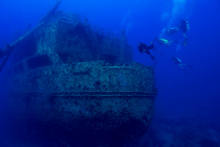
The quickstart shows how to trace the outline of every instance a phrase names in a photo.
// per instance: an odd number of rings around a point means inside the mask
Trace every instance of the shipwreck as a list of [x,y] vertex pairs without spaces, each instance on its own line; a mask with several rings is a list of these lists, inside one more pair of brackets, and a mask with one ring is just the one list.
[[10,69],[10,76],[7,89],[10,113],[14,123],[30,130],[35,128],[41,136],[55,142],[61,146],[74,146],[76,142],[82,146],[120,146],[121,144],[136,141],[147,131],[153,117],[156,92],[153,68],[144,66],[133,61],[132,47],[128,45],[125,32],[123,31],[118,35],[89,23],[88,19],[83,15],[71,13],[65,13],[56,10],[60,2],[59,0],[55,7],[41,21],[38,26],[10,45],[15,47],[14,51],[4,61],[3,65],[11,55],[13,65]]

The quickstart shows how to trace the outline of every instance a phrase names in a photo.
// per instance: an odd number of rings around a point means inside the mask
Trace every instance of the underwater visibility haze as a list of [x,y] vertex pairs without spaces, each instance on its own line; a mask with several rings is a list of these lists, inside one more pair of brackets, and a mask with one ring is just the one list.
[[220,2],[216,0],[95,0],[37,0],[0,0],[0,119],[0,147],[97,147],[111,146],[118,147],[220,147],[220,142],[220,85],[220,47],[219,42],[220,26]]

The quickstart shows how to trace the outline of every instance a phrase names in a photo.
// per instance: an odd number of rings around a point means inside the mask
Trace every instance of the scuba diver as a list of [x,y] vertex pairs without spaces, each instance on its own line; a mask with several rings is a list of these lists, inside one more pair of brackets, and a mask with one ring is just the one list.
[[184,42],[181,44],[186,45],[188,39],[186,35],[186,33],[189,29],[189,22],[187,20],[181,19],[181,21],[177,27],[169,28],[167,31],[168,34],[170,35],[174,33],[179,32],[181,29],[182,31],[182,33],[185,38]]
[[168,46],[172,44],[173,43],[181,44],[179,43],[181,42],[175,41],[169,41],[165,39],[162,38],[157,40],[160,45],[167,45]]
[[8,44],[6,44],[6,49],[2,50],[4,49],[0,49],[0,58],[2,58],[11,52],[14,48],[12,47]]
[[151,42],[151,46],[147,46],[146,44],[139,42],[138,43],[138,48],[142,55],[143,51],[144,52],[148,54],[148,56],[149,54],[152,60],[156,59],[155,58],[155,56],[152,56],[150,52],[149,51],[149,50],[154,48],[153,42]]
[[179,65],[184,71],[186,73],[187,73],[183,66],[188,65],[192,70],[193,68],[188,64],[183,64],[181,60],[177,57],[172,57],[172,59],[175,65]]

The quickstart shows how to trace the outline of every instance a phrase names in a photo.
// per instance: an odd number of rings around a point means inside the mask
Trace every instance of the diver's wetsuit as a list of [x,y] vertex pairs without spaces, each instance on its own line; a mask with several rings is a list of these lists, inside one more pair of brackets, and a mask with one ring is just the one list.
[[149,52],[149,50],[154,48],[154,46],[152,43],[151,46],[147,46],[147,45],[143,43],[139,43],[142,44],[138,46],[138,48],[141,53],[144,52],[150,55],[152,54]]
[[181,21],[177,27],[169,28],[167,31],[170,36],[172,34],[175,33],[180,31],[180,28],[185,35],[186,33],[189,28],[187,27],[189,27],[188,22],[188,21],[181,19]]
[[179,26],[184,34],[185,33],[186,33],[188,29],[187,26],[188,21],[184,20],[180,20],[182,21],[180,22]]
[[169,28],[167,31],[168,34],[170,35],[180,31],[179,28],[180,27],[172,27],[174,28]]
[[151,46],[147,46],[146,44],[139,42],[138,41],[139,46],[138,44],[138,48],[142,55],[143,51],[144,52],[151,56],[152,60],[156,59],[155,58],[155,56],[152,56],[150,52],[149,51],[149,50],[154,48],[154,46],[151,42]]
[[170,45],[173,43],[175,43],[179,44],[181,43],[175,40],[169,41],[165,39],[160,38],[162,39],[157,40],[160,45],[165,45],[169,46]]

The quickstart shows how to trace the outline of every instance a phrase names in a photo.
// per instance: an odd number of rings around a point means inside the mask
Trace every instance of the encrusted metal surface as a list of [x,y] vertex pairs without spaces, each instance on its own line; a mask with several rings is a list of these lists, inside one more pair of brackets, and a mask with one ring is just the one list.
[[16,124],[31,129],[36,129],[49,138],[58,138],[57,142],[62,142],[74,146],[77,141],[83,144],[82,146],[98,146],[105,145],[114,147],[125,141],[135,141],[145,133],[149,126],[153,117],[155,97],[157,92],[155,87],[154,74],[153,69],[132,61],[132,48],[127,44],[126,39],[125,32],[122,31],[121,37],[119,38],[101,29],[97,29],[89,24],[87,19],[79,19],[79,15],[69,15],[59,14],[58,17],[39,28],[33,35],[16,50],[18,54],[23,50],[28,50],[29,52],[18,59],[16,64],[12,68],[11,77],[8,81],[9,105],[10,115]]
[[[148,98],[154,98],[156,97],[156,93],[138,92],[106,92],[90,92],[86,91],[88,92],[67,92],[53,93],[53,96],[56,97],[61,97],[78,98],[94,98],[92,97],[99,98],[103,98],[110,97],[108,98],[115,97],[130,97],[143,98],[141,97]],[[24,95],[37,96],[44,96],[45,93],[39,92],[33,92],[29,93],[11,93],[10,95],[14,97],[20,97]]]

